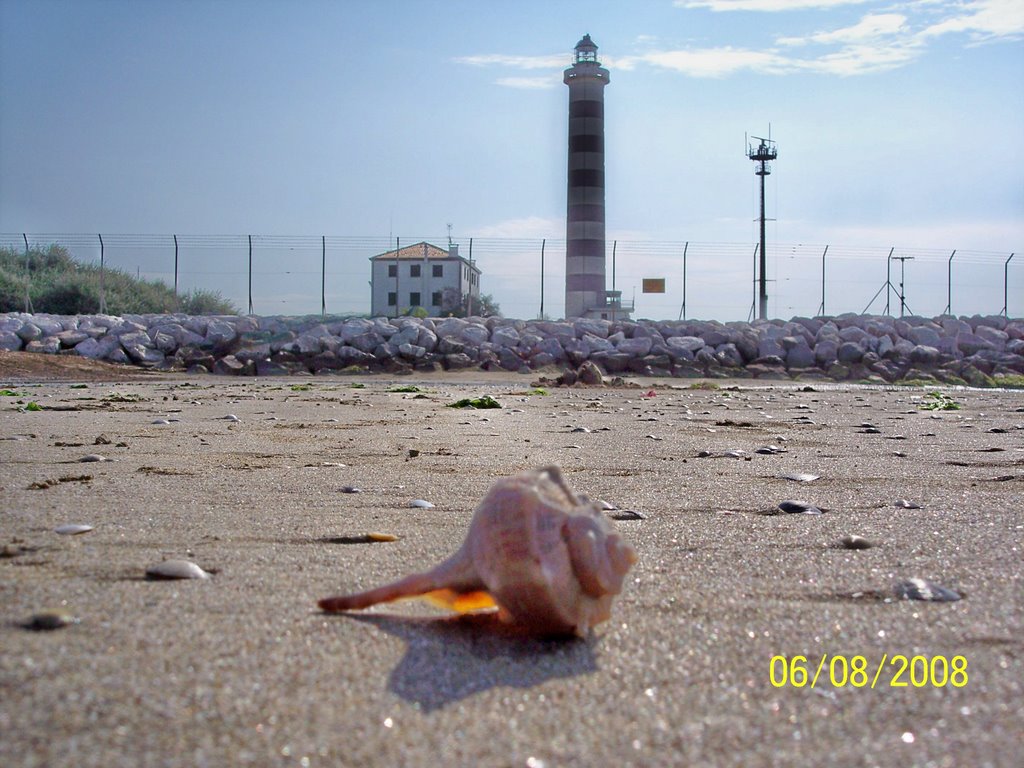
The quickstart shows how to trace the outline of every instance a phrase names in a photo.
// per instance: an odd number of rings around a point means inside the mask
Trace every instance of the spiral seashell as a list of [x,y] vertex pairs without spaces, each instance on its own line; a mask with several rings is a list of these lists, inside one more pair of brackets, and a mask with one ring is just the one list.
[[319,608],[329,612],[353,610],[403,598],[421,597],[461,612],[497,606],[500,618],[538,636],[585,635],[591,627],[609,618],[612,598],[621,592],[625,575],[638,558],[635,549],[615,531],[613,523],[602,514],[599,504],[571,491],[558,467],[550,466],[497,481],[476,508],[465,541],[457,552],[434,568],[369,591],[319,600]]

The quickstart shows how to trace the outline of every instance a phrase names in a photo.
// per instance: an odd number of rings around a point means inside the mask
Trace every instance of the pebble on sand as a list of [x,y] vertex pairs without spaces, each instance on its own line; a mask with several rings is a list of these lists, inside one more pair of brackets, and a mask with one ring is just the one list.
[[409,504],[410,507],[415,508],[421,508],[426,509],[435,508],[435,504],[432,503],[423,499],[413,499]]
[[177,559],[172,559],[150,566],[146,571],[146,578],[152,580],[207,579],[211,578],[211,574],[205,571],[196,564],[190,561]]
[[897,583],[893,589],[898,598],[937,602],[951,602],[960,600],[961,596],[958,592],[921,578],[912,578]]
[[920,509],[921,505],[915,502],[910,501],[905,499],[897,499],[894,503],[895,508],[908,509]]
[[55,528],[54,532],[61,535],[74,535],[83,534],[94,530],[93,526],[85,524],[72,524],[63,524]]

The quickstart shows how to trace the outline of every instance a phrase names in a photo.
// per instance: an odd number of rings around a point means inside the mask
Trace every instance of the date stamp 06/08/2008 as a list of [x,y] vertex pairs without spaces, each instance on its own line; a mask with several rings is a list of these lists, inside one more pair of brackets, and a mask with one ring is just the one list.
[[883,653],[876,663],[861,655],[822,654],[817,660],[803,655],[786,656],[778,655],[772,656],[769,665],[769,680],[773,687],[814,688],[825,683],[836,688],[916,687],[943,687],[964,688],[968,682],[968,659],[962,655],[947,657],[943,655],[926,656]]

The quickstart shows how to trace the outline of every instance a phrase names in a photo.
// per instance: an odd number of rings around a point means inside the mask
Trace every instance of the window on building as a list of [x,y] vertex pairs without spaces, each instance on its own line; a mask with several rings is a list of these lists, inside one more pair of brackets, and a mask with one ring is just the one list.
[[397,302],[397,292],[389,292],[388,295],[388,301],[387,299],[388,306],[396,306]]
[[412,307],[416,307],[420,306],[421,302],[421,296],[420,292],[411,292],[409,295],[409,305]]
[[391,278],[397,277],[397,264],[389,264],[388,267],[388,277]]
[[421,277],[421,265],[417,264],[413,264],[415,265],[410,265],[410,277]]
[[435,307],[440,307],[442,304],[442,291],[433,291],[431,297],[431,305]]
[[432,276],[436,278],[443,277],[443,264],[436,264],[432,266]]

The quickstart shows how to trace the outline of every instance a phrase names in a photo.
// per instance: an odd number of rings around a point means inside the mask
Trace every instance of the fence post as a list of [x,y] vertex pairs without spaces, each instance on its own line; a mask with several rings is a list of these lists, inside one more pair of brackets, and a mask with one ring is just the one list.
[[951,314],[951,267],[953,259],[956,253],[956,249],[954,249],[948,260],[947,267],[947,304],[943,314]]
[[891,261],[895,247],[892,246],[886,260],[886,299],[885,314],[890,316],[890,303],[891,281],[890,273]]
[[1002,310],[1004,317],[1008,317],[1008,265],[1016,253],[1011,253],[1004,263],[1004,305]]
[[822,257],[822,288],[821,286],[822,295],[821,304],[818,312],[818,316],[825,316],[826,296],[826,257],[829,245],[826,245]]
[[467,317],[471,317],[473,309],[473,279],[474,275],[473,270],[473,238],[471,237],[469,241],[469,263],[470,267],[469,280],[469,288],[467,308]]
[[253,313],[252,290],[252,237],[250,233],[248,236],[248,313],[251,317]]
[[679,320],[684,320],[686,317],[686,274],[687,262],[688,240],[684,244],[684,250],[682,258],[682,301],[679,316]]
[[179,255],[178,240],[176,234],[173,236],[175,252],[174,263],[174,293],[176,308],[177,310],[179,308],[178,301],[178,279]]
[[545,252],[546,238],[542,238],[540,272],[540,302],[539,319],[544,319],[544,282],[545,260]]
[[101,233],[98,236],[101,247],[100,280],[100,314],[106,314],[105,289],[105,248]]
[[30,283],[31,279],[29,247],[27,239],[27,234],[23,232],[23,237],[25,244],[25,268],[26,272],[25,279],[25,297],[24,310],[26,314],[32,314],[32,308],[30,294]]
[[322,273],[321,288],[322,310],[322,316],[326,316],[325,282],[326,250],[325,236],[322,236]]

